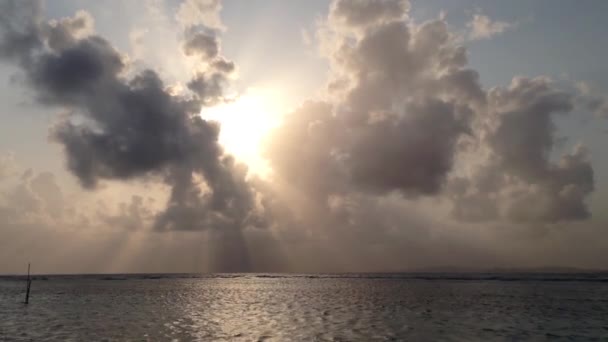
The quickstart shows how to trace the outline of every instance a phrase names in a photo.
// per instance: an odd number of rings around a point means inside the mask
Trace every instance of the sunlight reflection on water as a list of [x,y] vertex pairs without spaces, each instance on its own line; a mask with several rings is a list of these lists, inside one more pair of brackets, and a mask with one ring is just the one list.
[[13,280],[0,282],[0,340],[92,340],[259,341],[334,341],[435,340],[439,339],[462,340],[519,339],[556,337],[571,338],[608,338],[608,287],[603,282],[537,282],[523,281],[375,279],[363,277],[354,279],[277,278],[264,278],[249,275],[241,277],[188,279],[133,279],[119,280],[79,279],[54,279],[34,282],[32,289],[32,302],[28,307],[20,303],[24,283]]

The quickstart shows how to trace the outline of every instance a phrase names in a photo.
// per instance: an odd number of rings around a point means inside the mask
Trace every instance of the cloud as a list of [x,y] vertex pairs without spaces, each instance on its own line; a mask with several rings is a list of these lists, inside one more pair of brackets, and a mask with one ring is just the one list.
[[[63,146],[70,170],[85,188],[94,189],[101,180],[128,180],[151,176],[162,178],[172,189],[166,212],[159,215],[156,224],[157,229],[209,229],[220,227],[239,229],[257,222],[256,192],[246,180],[246,168],[224,152],[218,142],[219,124],[201,119],[199,114],[201,107],[217,102],[222,95],[226,72],[233,70],[233,64],[217,54],[203,56],[211,59],[211,66],[195,75],[189,85],[192,92],[184,94],[172,94],[156,72],[148,68],[128,78],[128,67],[122,55],[105,39],[95,34],[80,35],[80,28],[89,26],[77,23],[91,17],[79,11],[77,16],[46,24],[34,10],[38,4],[30,2],[10,1],[3,4],[9,11],[1,42],[5,56],[16,58],[37,98],[42,103],[70,109],[70,114],[59,121],[52,129],[52,138]],[[19,45],[19,55],[9,55],[10,45]],[[61,38],[51,45],[49,38],[58,36],[56,32],[61,32]],[[15,25],[23,25],[26,30],[14,30]],[[27,44],[22,43],[21,36],[28,37]],[[13,26],[11,18],[20,18]],[[201,48],[196,43],[191,48]]]
[[63,221],[68,206],[65,201],[63,192],[57,183],[54,174],[47,172],[36,173],[29,169],[22,173],[19,181],[4,188],[0,193],[0,212],[4,214],[2,229],[6,225],[11,225],[29,223],[34,223],[46,225],[55,222]]
[[221,56],[220,51],[220,41],[213,32],[199,26],[200,27],[191,27],[185,30],[184,37],[183,51],[188,56],[192,56],[207,67],[205,71],[199,71],[187,85],[188,89],[198,96],[201,102],[207,106],[215,105],[226,100],[223,96],[224,90],[229,82],[229,77],[235,72],[236,68],[235,64]]
[[3,153],[1,154],[0,155],[0,182],[14,173],[16,165],[15,158],[14,160],[14,155],[11,153]]
[[498,87],[490,90],[488,94],[490,109],[487,125],[479,134],[484,138],[475,150],[477,154],[486,148],[487,156],[463,181],[469,185],[454,194],[455,215],[461,219],[472,220],[504,219],[515,222],[554,222],[564,220],[579,220],[588,218],[590,214],[586,206],[586,199],[594,188],[594,176],[586,148],[579,144],[572,152],[563,154],[558,162],[552,162],[550,158],[556,143],[554,117],[571,112],[575,104],[575,94],[560,90],[548,78],[515,78],[508,88]]
[[[462,221],[486,221],[525,224],[535,222],[549,223],[585,219],[590,216],[586,201],[594,188],[594,177],[587,150],[582,145],[553,162],[550,155],[556,154],[555,117],[569,114],[575,107],[577,95],[556,85],[548,78],[515,77],[509,87],[498,87],[487,90],[480,85],[478,72],[467,65],[466,49],[460,45],[458,37],[449,31],[444,17],[417,24],[408,19],[409,3],[397,1],[343,2],[333,1],[327,21],[321,24],[318,34],[332,69],[328,96],[322,101],[308,103],[289,115],[268,139],[266,154],[278,180],[294,191],[316,203],[315,215],[325,215],[332,198],[345,198],[355,202],[399,194],[403,199],[420,200],[431,197],[450,203],[453,217]],[[478,17],[476,30],[484,29],[486,34],[494,34],[511,26]],[[337,225],[348,225],[352,218],[344,217]]]
[[[579,105],[599,108],[586,91],[562,86],[545,77],[515,77],[510,84],[487,89],[481,86],[479,73],[468,64],[467,51],[442,16],[422,23],[409,20],[409,1],[384,0],[358,1],[335,0],[316,34],[331,68],[326,91],[287,114],[266,139],[264,155],[272,171],[265,181],[249,175],[246,167],[224,152],[218,141],[220,125],[200,118],[200,110],[225,100],[225,89],[237,66],[222,55],[218,1],[186,1],[177,9],[181,41],[171,51],[194,66],[183,85],[169,86],[156,69],[135,70],[124,55],[108,41],[87,28],[94,22],[85,14],[45,24],[35,1],[5,2],[0,43],[2,58],[20,66],[30,89],[40,103],[69,110],[51,130],[53,139],[63,147],[70,170],[85,188],[102,192],[104,183],[115,181],[113,187],[137,181],[166,189],[166,201],[134,193],[122,200],[104,199],[89,207],[69,199],[52,174],[29,172],[5,195],[18,200],[0,205],[4,233],[37,227],[87,227],[94,231],[111,228],[120,233],[115,238],[94,243],[117,265],[128,265],[119,254],[130,255],[136,271],[162,266],[174,271],[186,264],[198,271],[202,253],[208,253],[211,271],[399,271],[429,266],[460,265],[486,267],[558,263],[572,265],[602,265],[599,256],[606,247],[598,224],[585,222],[591,214],[587,204],[596,185],[588,150],[581,143],[564,152],[557,143],[556,118],[574,114]],[[173,234],[150,234],[136,244],[138,255],[127,242],[142,232],[142,227]],[[62,34],[58,44],[48,44],[53,29]],[[582,247],[574,254],[570,241],[574,236]],[[81,255],[100,257],[84,250]],[[197,10],[206,15],[189,16]]]
[[227,60],[220,56],[219,57],[209,58],[204,52],[202,56],[198,55],[208,66],[204,72],[198,72],[187,84],[187,88],[197,95],[201,103],[207,106],[212,106],[230,100],[224,96],[224,89],[228,86],[231,76],[236,72],[236,65],[232,62]]
[[579,92],[579,95],[577,99],[577,105],[581,107],[594,113],[597,117],[604,118],[608,118],[608,96],[600,94],[587,82],[579,82],[575,85]]
[[103,211],[99,209],[97,214],[102,223],[110,227],[133,231],[139,230],[150,225],[150,224],[154,222],[156,214],[149,206],[149,202],[153,200],[151,198],[145,199],[141,196],[137,195],[132,195],[129,202],[120,202],[116,213],[106,210],[105,206],[103,206]]
[[55,20],[50,21],[47,33],[48,36],[47,41],[50,47],[55,50],[60,49],[74,43],[74,39],[79,39],[87,36],[93,34],[94,30],[94,20],[88,12],[80,10],[76,12],[74,17],[63,18],[57,21]]
[[[334,49],[328,55],[334,69],[334,78],[343,80],[341,94],[333,100],[323,104],[306,106],[288,116],[283,126],[269,140],[269,158],[281,177],[293,182],[315,184],[315,180],[307,181],[300,165],[307,165],[311,178],[321,178],[313,189],[325,189],[328,196],[334,191],[348,191],[352,189],[377,194],[399,191],[406,195],[432,195],[440,192],[446,177],[451,169],[458,141],[470,131],[470,121],[474,108],[484,101],[484,94],[479,85],[477,73],[465,66],[466,60],[463,49],[456,45],[443,21],[430,21],[415,27],[405,19],[409,5],[398,1],[401,12],[390,11],[397,2],[376,1],[373,6],[387,6],[387,10],[362,11],[350,25],[360,25],[348,31],[341,27],[330,33]],[[351,3],[335,2],[331,7],[329,26],[324,28],[332,30],[333,18],[352,15]],[[369,21],[363,14],[371,16]]]
[[330,19],[335,24],[341,24],[350,27],[364,27],[376,24],[388,20],[400,19],[408,15],[410,5],[408,0],[378,0],[374,1],[358,0],[340,0],[338,1],[333,1],[330,10]]
[[0,57],[12,59],[28,56],[31,49],[41,44],[41,36],[40,27],[42,24],[41,18],[42,8],[40,1],[30,0],[22,1],[5,1],[0,4]]
[[[415,24],[408,19],[409,3],[399,1],[400,11],[378,9],[391,8],[398,2],[367,2],[378,10],[357,12],[356,19],[342,19],[353,13],[340,8],[352,2],[333,2],[327,21],[321,23],[318,33],[331,68],[328,93],[322,99],[305,103],[286,117],[267,139],[265,154],[274,173],[272,182],[276,198],[269,210],[279,223],[278,239],[286,244],[297,266],[339,270],[400,270],[452,262],[468,263],[481,257],[495,264],[495,251],[487,250],[479,239],[484,239],[448,217],[449,207],[445,203],[445,195],[461,151],[475,137],[479,119],[487,108],[487,92],[480,86],[478,73],[467,65],[466,51],[442,19]],[[448,254],[459,259],[449,261]]]
[[467,27],[469,31],[468,35],[470,40],[476,40],[489,39],[495,36],[503,33],[516,27],[516,24],[502,21],[494,21],[489,17],[481,13],[475,13],[473,17],[470,22],[467,23]]
[[202,25],[209,28],[222,30],[224,27],[221,21],[219,14],[222,8],[222,4],[220,0],[185,0],[180,5],[176,14],[176,18],[179,23],[185,27],[196,26]]
[[184,52],[188,55],[201,55],[202,58],[206,59],[210,59],[214,58],[218,55],[219,51],[219,44],[216,39],[214,35],[201,32],[194,32],[189,34],[184,44]]

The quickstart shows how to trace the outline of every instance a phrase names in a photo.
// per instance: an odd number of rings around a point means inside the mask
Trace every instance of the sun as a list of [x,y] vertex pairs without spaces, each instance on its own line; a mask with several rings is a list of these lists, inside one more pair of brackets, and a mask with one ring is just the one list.
[[221,126],[219,141],[228,153],[232,154],[240,161],[246,163],[251,171],[261,176],[267,175],[269,169],[267,163],[261,156],[260,150],[263,138],[268,132],[278,124],[281,115],[285,109],[281,94],[276,88],[253,87],[248,89],[234,101],[201,110],[201,118],[219,122]]

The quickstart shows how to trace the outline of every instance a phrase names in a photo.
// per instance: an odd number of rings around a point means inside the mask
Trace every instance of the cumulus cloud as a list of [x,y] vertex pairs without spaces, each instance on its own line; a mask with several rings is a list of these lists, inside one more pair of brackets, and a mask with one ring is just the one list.
[[[587,150],[582,145],[553,162],[551,155],[556,153],[555,116],[569,114],[576,105],[576,94],[560,88],[547,78],[516,77],[508,87],[498,87],[487,90],[481,87],[478,73],[467,65],[466,50],[460,45],[457,36],[451,33],[443,17],[418,24],[408,20],[409,3],[401,1],[379,1],[357,2],[336,0],[332,3],[327,21],[322,24],[319,33],[324,44],[323,49],[332,67],[328,97],[320,102],[306,104],[288,116],[268,140],[267,154],[276,176],[305,197],[328,207],[332,198],[380,198],[398,193],[402,198],[417,199],[431,196],[438,199],[450,199],[453,217],[466,221],[553,222],[588,219],[587,199],[594,188],[594,177]],[[509,25],[476,16],[477,37],[485,37],[507,29]]]
[[330,17],[333,22],[338,24],[342,24],[349,27],[363,27],[376,24],[383,21],[403,18],[408,14],[410,5],[408,0],[377,0],[373,1],[359,0],[351,1],[334,1],[331,6],[330,13]]
[[[484,101],[484,94],[479,85],[477,73],[466,67],[466,57],[462,48],[456,45],[443,21],[430,21],[418,26],[411,25],[406,19],[409,6],[406,2],[382,1],[372,2],[374,10],[368,11],[348,1],[337,1],[331,7],[329,28],[333,28],[335,18],[356,15],[352,12],[358,9],[357,20],[348,21],[353,28],[349,31],[339,27],[331,34],[334,50],[328,55],[338,78],[342,80],[342,91],[335,101],[304,108],[288,116],[283,128],[279,128],[275,136],[270,138],[269,157],[283,178],[304,182],[299,166],[283,165],[287,163],[297,163],[312,168],[311,177],[320,178],[324,185],[313,187],[326,190],[329,196],[337,184],[346,182],[342,189],[354,188],[369,193],[386,194],[396,190],[408,195],[430,195],[439,193],[451,168],[458,141],[470,131],[470,121],[474,108]],[[288,146],[294,146],[298,152],[289,151]],[[393,11],[397,4],[402,12]]]
[[0,57],[15,59],[28,56],[31,49],[41,44],[41,36],[40,27],[42,24],[41,16],[42,8],[40,1],[25,0],[27,1],[5,1],[0,4]]
[[[272,206],[271,213],[290,213],[278,221],[297,228],[280,232],[279,236],[290,246],[290,253],[300,254],[299,246],[324,260],[336,260],[332,266],[342,270],[396,270],[450,262],[444,257],[457,253],[463,263],[483,255],[490,261],[492,253],[477,247],[476,236],[459,229],[452,230],[457,224],[445,219],[446,208],[441,202],[450,185],[450,178],[460,153],[474,138],[482,114],[487,106],[487,92],[480,86],[478,73],[467,65],[466,50],[459,44],[443,19],[415,24],[408,19],[409,2],[374,1],[366,2],[334,1],[326,21],[322,23],[318,33],[331,66],[328,94],[321,100],[307,102],[286,117],[267,139],[265,153],[275,174],[273,180],[280,203],[288,207]],[[374,11],[354,11],[362,4],[370,4]]]
[[481,13],[475,13],[473,17],[470,22],[467,23],[467,27],[469,31],[468,35],[470,40],[477,40],[488,39],[503,33],[508,30],[515,28],[516,24],[503,21],[493,20],[489,17]]
[[188,35],[187,39],[184,44],[184,52],[188,55],[201,55],[205,59],[211,59],[217,56],[219,51],[219,48],[217,40],[215,36],[211,34],[207,34],[203,32],[195,32]]
[[80,10],[72,17],[63,18],[59,20],[53,20],[49,22],[48,31],[45,33],[48,35],[47,40],[48,45],[53,49],[60,49],[74,43],[74,39],[78,39],[86,37],[94,32],[94,20],[88,12]]
[[575,104],[575,94],[560,90],[548,78],[515,78],[508,88],[498,87],[490,90],[488,94],[489,101],[488,124],[479,132],[483,140],[477,150],[487,149],[487,158],[463,181],[470,185],[456,192],[454,204],[456,217],[473,220],[486,219],[505,219],[517,222],[553,222],[563,220],[576,220],[588,218],[590,214],[586,206],[586,199],[594,188],[594,177],[587,150],[582,146],[577,146],[573,152],[564,154],[558,162],[551,162],[551,156],[556,144],[554,117],[571,112]]
[[95,188],[100,180],[126,180],[150,176],[160,177],[173,188],[166,212],[159,215],[156,225],[157,229],[207,229],[219,227],[238,229],[257,222],[256,192],[246,180],[246,169],[223,151],[218,142],[219,124],[200,119],[200,108],[214,102],[222,96],[223,76],[232,69],[231,63],[215,53],[211,65],[210,71],[200,71],[189,84],[193,92],[186,94],[172,94],[157,73],[149,68],[131,77],[127,77],[127,66],[122,55],[106,39],[94,34],[80,34],[90,17],[80,11],[76,16],[47,24],[40,16],[38,1],[9,1],[2,4],[5,8],[1,44],[5,56],[17,61],[40,102],[69,109],[71,114],[61,119],[52,129],[52,137],[64,147],[70,170],[85,188]]
[[194,26],[188,26],[184,32],[184,43],[182,48],[184,53],[188,56],[192,56],[200,63],[206,65],[206,70],[198,72],[187,85],[188,89],[197,95],[202,103],[208,106],[217,104],[226,100],[223,95],[225,89],[229,82],[229,77],[235,72],[236,68],[234,63],[224,58],[221,54],[221,48],[219,39],[215,33],[207,27],[201,24],[197,24]]
[[223,29],[224,27],[221,21],[219,14],[222,8],[221,0],[185,0],[180,5],[176,14],[176,18],[180,24],[186,27],[191,26],[196,26],[200,25],[214,29]]
[[[194,71],[180,92],[168,86],[153,68],[135,72],[112,44],[89,29],[93,22],[85,13],[45,24],[36,1],[3,1],[0,56],[20,66],[38,101],[71,110],[52,129],[52,137],[64,147],[69,169],[86,189],[97,189],[103,181],[160,180],[168,187],[168,201],[159,207],[146,197],[136,195],[120,202],[114,210],[99,203],[91,222],[135,232],[139,226],[151,226],[156,231],[201,232],[195,240],[189,234],[168,259],[179,260],[187,248],[199,250],[200,235],[215,253],[216,270],[389,271],[450,264],[486,267],[531,263],[517,255],[535,255],[540,262],[552,262],[569,243],[550,240],[552,254],[539,251],[536,240],[513,237],[537,234],[531,227],[576,227],[591,215],[587,204],[596,184],[588,150],[580,144],[565,152],[558,148],[555,119],[572,113],[577,106],[603,107],[582,88],[576,93],[545,78],[515,77],[509,85],[487,89],[481,86],[478,72],[468,65],[467,52],[457,35],[450,31],[444,16],[420,23],[410,20],[408,0],[334,1],[316,33],[331,69],[324,96],[305,102],[285,117],[266,139],[264,154],[272,170],[267,181],[248,176],[246,167],[224,152],[218,141],[220,125],[199,117],[200,109],[226,100],[223,93],[237,66],[221,54],[219,1],[187,0],[178,9],[182,56],[195,63]],[[69,202],[42,194],[60,193],[51,174],[26,174],[12,195],[20,206],[34,212],[68,212],[46,204]],[[510,28],[479,14],[476,40]],[[0,209],[0,215],[10,216],[13,211]],[[60,38],[51,43],[51,30]]]

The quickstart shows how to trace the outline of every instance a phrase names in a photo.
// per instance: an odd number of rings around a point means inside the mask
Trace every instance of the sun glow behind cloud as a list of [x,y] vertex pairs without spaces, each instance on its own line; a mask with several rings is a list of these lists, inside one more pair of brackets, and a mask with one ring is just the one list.
[[233,101],[201,110],[201,117],[205,119],[219,122],[221,126],[219,141],[229,153],[235,156],[238,160],[247,164],[251,171],[261,176],[267,175],[269,168],[266,162],[262,157],[260,151],[263,138],[274,127],[279,124],[281,115],[286,109],[283,94],[275,88],[269,87],[251,87]]

